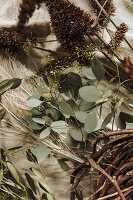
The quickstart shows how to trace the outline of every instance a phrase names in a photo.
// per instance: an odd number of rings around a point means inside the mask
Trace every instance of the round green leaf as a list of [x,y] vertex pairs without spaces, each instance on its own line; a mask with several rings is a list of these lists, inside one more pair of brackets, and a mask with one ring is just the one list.
[[40,139],[41,139],[45,138],[50,135],[51,129],[49,126],[48,128],[47,128],[41,132],[39,140]]
[[31,152],[38,158],[44,158],[48,156],[49,153],[50,155],[51,150],[45,146],[43,145],[38,145],[34,146],[32,149],[31,147]]
[[69,107],[71,107],[73,112],[77,111],[78,109],[78,107],[74,100],[70,99],[66,102],[71,106]]
[[64,114],[68,115],[72,115],[73,113],[71,106],[66,102],[62,101],[63,102],[59,102],[59,107],[61,112]]
[[126,128],[126,124],[124,120],[121,116],[116,114],[115,116],[115,120],[116,126],[120,129],[125,129]]
[[102,63],[98,60],[100,59],[94,59],[91,65],[91,68],[93,73],[97,78],[99,81],[103,78],[105,74],[105,70]]
[[88,113],[80,111],[76,111],[78,112],[75,112],[75,116],[81,123],[85,123],[85,120],[88,114]]
[[79,110],[82,111],[87,111],[94,107],[94,103],[93,102],[89,102],[82,100],[79,105]]
[[45,124],[45,120],[41,118],[32,118],[33,121],[37,123],[45,125],[43,124]]
[[27,116],[26,119],[27,122],[30,128],[31,129],[35,130],[39,130],[43,128],[45,126],[43,124],[39,124],[33,121],[31,116]]
[[93,73],[91,67],[85,66],[82,67],[82,72],[84,76],[91,80],[98,79],[96,77]]
[[85,120],[84,128],[87,133],[92,133],[96,128],[98,122],[97,117],[95,113],[92,113],[88,114],[88,115]]
[[95,86],[85,86],[79,89],[79,93],[82,99],[84,99],[86,101],[91,102],[95,102],[99,100],[101,98],[102,94]]
[[65,142],[68,147],[72,148],[77,146],[77,142],[72,138],[70,134],[67,134],[66,139],[65,137]]
[[66,122],[64,121],[55,121],[57,122],[53,122],[51,125],[51,129],[56,132],[58,133],[67,132],[69,128]]
[[71,84],[78,86],[82,85],[82,82],[81,77],[77,74],[73,72],[70,72],[68,75],[68,79]]
[[37,107],[43,102],[37,99],[31,99],[29,100],[28,100],[26,104],[28,105],[26,106],[33,107]]
[[83,128],[81,130],[80,128],[75,126],[76,127],[72,126],[74,127],[70,127],[69,130],[69,131],[71,135],[74,140],[79,141],[81,142],[86,140],[87,136],[84,131]]

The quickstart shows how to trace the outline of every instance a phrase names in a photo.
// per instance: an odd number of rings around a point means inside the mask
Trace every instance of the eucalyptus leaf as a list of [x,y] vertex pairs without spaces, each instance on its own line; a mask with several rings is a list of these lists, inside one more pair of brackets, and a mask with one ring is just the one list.
[[53,119],[54,120],[56,120],[54,121],[58,120],[61,115],[61,112],[54,108],[47,108],[46,110],[45,108],[46,114],[46,115],[50,115]]
[[41,112],[36,108],[32,108],[30,112],[31,112],[33,116],[37,116],[35,115],[39,116],[43,113]]
[[84,76],[91,80],[98,79],[96,77],[93,73],[91,67],[85,66],[82,67],[82,72]]
[[79,106],[79,110],[85,112],[83,111],[87,111],[93,108],[95,104],[93,102],[89,102],[82,100],[81,99]]
[[102,95],[101,91],[100,91],[94,86],[85,86],[79,89],[79,93],[82,99],[84,99],[86,101],[90,102],[94,102],[98,101],[101,97]]
[[116,114],[115,116],[115,120],[116,126],[120,129],[125,129],[126,128],[126,124],[124,120],[121,116]]
[[80,111],[76,111],[75,114],[76,119],[80,121],[81,123],[85,123],[85,120],[88,114],[88,113]]
[[111,120],[113,116],[113,113],[112,112],[108,114],[104,120],[101,126],[101,129],[104,129]]
[[78,109],[78,107],[74,100],[70,99],[66,102],[71,106],[69,107],[71,107],[73,112],[77,111]]
[[50,154],[51,150],[45,146],[43,145],[37,145],[35,146],[30,149],[33,154],[38,158],[45,158]]
[[73,148],[77,146],[78,142],[77,144],[77,141],[74,140],[70,134],[67,134],[66,139],[65,137],[65,141],[66,145],[70,148]]
[[92,133],[95,129],[97,125],[98,121],[97,117],[95,113],[89,113],[85,120],[84,128],[87,133]]
[[33,121],[32,117],[30,116],[26,116],[26,120],[28,124],[30,129],[35,130],[39,130],[43,128],[45,126],[43,124],[39,124]]
[[60,110],[63,114],[70,115],[74,114],[73,113],[73,111],[71,107],[67,102],[61,101],[60,103],[59,101],[59,106]]
[[29,100],[28,100],[26,104],[28,105],[26,106],[33,107],[37,107],[43,102],[37,99],[31,99]]
[[51,125],[51,129],[56,132],[58,133],[67,132],[69,128],[66,122],[64,121],[55,121],[57,122],[53,122]]
[[32,96],[28,97],[28,100],[33,99],[40,99],[41,96],[39,92],[37,91],[33,93]]
[[80,76],[77,74],[73,72],[69,72],[68,75],[68,81],[72,84],[77,86],[81,86],[82,85],[82,81]]
[[120,113],[120,117],[122,117],[124,121],[128,122],[129,123],[133,123],[133,115],[127,114],[129,113],[121,112]]
[[50,135],[51,131],[51,128],[49,127],[45,129],[40,133],[40,135],[39,139],[43,139]]
[[68,167],[67,163],[65,163],[62,159],[58,159],[58,162],[60,166],[64,171],[68,171],[69,169],[69,165]]
[[12,163],[8,161],[6,163],[9,170],[16,181],[19,182],[19,177],[16,169]]
[[25,176],[31,189],[32,189],[35,194],[37,194],[36,189],[35,183],[34,182],[30,175],[27,173],[25,173]]
[[3,119],[6,113],[6,110],[4,108],[0,110],[0,121]]
[[76,126],[73,126],[69,128],[69,131],[73,139],[80,142],[85,141],[87,137],[86,133],[84,132],[83,128],[80,128]]
[[43,124],[45,124],[45,120],[41,118],[32,118],[33,121],[37,123],[45,125]]
[[91,68],[93,73],[97,78],[99,81],[103,79],[101,78],[103,78],[105,74],[105,70],[102,63],[101,63],[99,59],[93,59],[93,61],[91,65]]

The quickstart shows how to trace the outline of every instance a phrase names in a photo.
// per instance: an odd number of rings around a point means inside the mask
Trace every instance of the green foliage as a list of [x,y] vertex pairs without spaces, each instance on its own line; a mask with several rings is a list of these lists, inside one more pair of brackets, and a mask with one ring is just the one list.
[[[1,103],[1,98],[3,94],[7,91],[11,89],[14,89],[20,86],[21,82],[21,79],[15,78],[11,78],[13,79],[7,79],[1,82],[0,83],[0,101]],[[6,109],[4,108],[2,109],[0,109],[0,121],[3,119],[6,113]]]
[[[15,167],[12,163],[12,162],[7,160],[6,153],[2,148],[0,156],[1,157],[0,166],[1,166],[0,173],[0,198],[4,200],[29,200],[38,200],[38,192],[37,185],[38,183],[40,188],[44,190],[45,191],[41,194],[47,198],[44,199],[49,199],[53,200],[53,197],[50,189],[45,179],[45,177],[42,171],[38,165],[38,163],[36,157],[33,155],[32,154],[30,150],[26,151],[28,152],[28,159],[36,164],[37,164],[37,168],[31,168],[31,172],[38,177],[38,180],[36,185],[34,180],[30,174],[29,174],[27,169],[27,172],[25,174],[26,179],[26,183],[23,183],[20,178],[16,168]],[[21,147],[16,147],[15,146],[14,151],[20,148]]]

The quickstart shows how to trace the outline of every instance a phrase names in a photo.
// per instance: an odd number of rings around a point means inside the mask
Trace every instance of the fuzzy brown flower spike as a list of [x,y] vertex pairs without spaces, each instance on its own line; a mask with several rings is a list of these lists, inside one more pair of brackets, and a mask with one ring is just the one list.
[[20,5],[20,11],[19,16],[18,29],[21,30],[32,15],[36,7],[36,6],[40,6],[41,3],[45,3],[46,6],[48,10],[51,20],[51,24],[55,34],[58,40],[61,44],[63,48],[68,50],[71,51],[74,47],[78,46],[82,46],[84,42],[84,34],[88,32],[92,35],[97,31],[97,26],[92,27],[94,21],[89,14],[88,14],[82,10],[78,7],[71,3],[67,0],[23,0],[21,4]]
[[94,21],[89,14],[85,12],[78,7],[68,1],[62,0],[44,0],[45,5],[47,6],[48,10],[51,20],[51,24],[57,39],[61,44],[63,48],[70,52],[74,50],[74,48],[78,46],[79,47],[83,46],[84,42],[84,36],[88,31],[92,36],[97,31],[97,27],[95,25],[94,27],[92,26],[94,22]]
[[[98,6],[96,2],[94,1],[96,0],[90,0],[90,4],[92,8],[92,9],[96,14],[98,17],[98,22],[100,26],[105,27],[107,26],[109,21],[105,15]],[[113,4],[113,0],[98,0],[98,1],[107,13],[111,16],[111,15],[113,16],[115,12],[115,8]]]
[[13,56],[18,55],[23,56],[28,54],[30,50],[31,46],[31,42],[34,42],[32,41],[36,40],[32,35],[24,37],[18,33],[14,31],[10,32],[2,29],[0,29],[0,49],[5,52]]
[[115,33],[115,37],[110,41],[109,46],[115,48],[117,48],[119,45],[120,47],[120,45],[123,40],[123,36],[124,38],[125,34],[128,30],[128,26],[124,23],[123,23],[119,26],[121,27],[118,27],[116,32]]

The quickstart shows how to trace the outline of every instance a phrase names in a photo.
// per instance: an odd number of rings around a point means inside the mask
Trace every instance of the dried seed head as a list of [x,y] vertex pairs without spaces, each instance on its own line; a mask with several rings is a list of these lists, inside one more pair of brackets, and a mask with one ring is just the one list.
[[[98,16],[98,22],[100,26],[105,27],[108,25],[109,21],[105,15],[101,10],[95,1],[96,0],[90,0],[90,4],[94,13]],[[104,9],[111,17],[111,15],[113,16],[115,12],[115,8],[113,4],[113,0],[98,0],[98,1],[100,4]]]
[[54,0],[52,1],[48,0],[44,0],[46,7],[47,5],[48,10],[51,20],[51,24],[55,34],[58,40],[61,44],[63,48],[70,52],[74,50],[76,46],[83,46],[84,42],[84,35],[88,32],[92,35],[97,31],[97,27],[95,26],[93,27],[94,20],[92,19],[90,15],[82,10],[78,7],[68,1],[62,0]]
[[124,38],[125,34],[128,30],[128,26],[124,23],[122,23],[117,29],[117,31],[115,33],[115,37],[110,41],[109,46],[116,48],[119,46],[120,46],[120,45],[123,40],[123,36]]
[[32,34],[27,37],[23,37],[23,36],[16,32],[11,32],[1,29],[0,30],[0,49],[5,52],[8,53],[13,56],[19,54],[21,56],[27,55],[29,53],[31,46],[31,42],[34,41],[35,41],[35,39],[32,35]]

